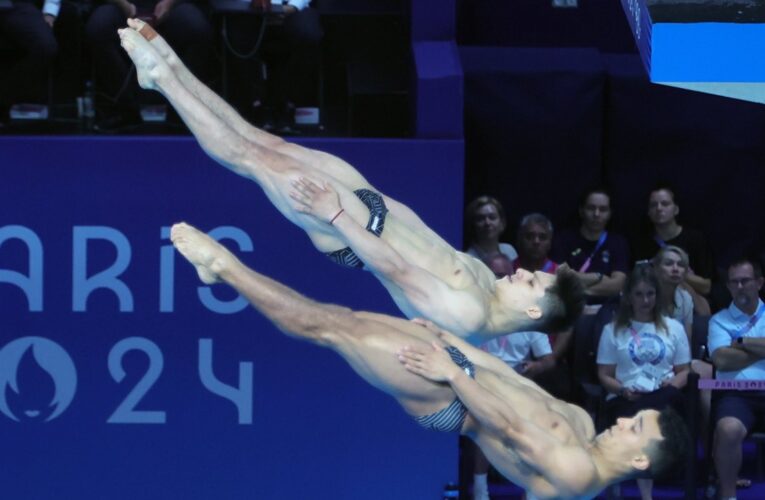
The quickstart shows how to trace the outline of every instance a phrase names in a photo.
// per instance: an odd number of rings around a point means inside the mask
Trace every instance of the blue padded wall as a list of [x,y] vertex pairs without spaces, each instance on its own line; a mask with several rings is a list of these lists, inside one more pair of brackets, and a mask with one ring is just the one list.
[[[247,264],[314,298],[363,309],[399,314],[384,290],[368,273],[340,268],[315,251],[305,235],[278,214],[255,184],[214,164],[190,138],[151,139],[136,138],[0,138],[0,369],[0,441],[6,458],[0,468],[0,497],[11,499],[274,499],[438,499],[444,483],[457,479],[457,436],[422,431],[390,398],[367,385],[333,352],[283,336],[226,287],[202,287],[192,268],[170,248],[166,227],[183,219],[206,230],[215,229]],[[383,192],[410,205],[445,238],[459,245],[462,198],[463,154],[461,141],[313,141],[304,144],[338,154],[357,167]]]

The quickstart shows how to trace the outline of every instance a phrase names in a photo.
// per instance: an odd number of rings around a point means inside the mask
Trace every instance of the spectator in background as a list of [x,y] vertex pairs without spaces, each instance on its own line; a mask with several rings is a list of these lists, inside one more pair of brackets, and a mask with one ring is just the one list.
[[59,0],[12,0],[12,9],[0,10],[0,34],[17,49],[10,66],[5,66],[0,74],[0,122],[8,118],[8,110],[11,104],[22,102],[31,103],[48,103],[48,73],[54,63],[62,45],[68,43],[76,43],[77,17],[76,8],[70,3]]
[[702,295],[708,295],[711,289],[711,277],[714,271],[711,255],[704,237],[701,232],[679,225],[677,218],[680,210],[675,201],[675,192],[667,186],[662,185],[651,191],[649,196],[648,215],[652,225],[652,230],[647,233],[639,234],[633,242],[633,252],[635,259],[642,260],[651,259],[659,249],[668,245],[673,245],[681,248],[689,255],[689,267],[684,281],[697,292]]
[[[627,278],[614,322],[605,326],[599,342],[597,360],[600,383],[608,393],[604,421],[609,425],[618,418],[627,416],[643,409],[654,409],[661,410],[670,405],[682,411],[682,396],[680,390],[686,386],[691,360],[688,340],[683,325],[663,314],[661,305],[657,300],[661,293],[661,288],[652,266],[641,265],[635,268]],[[653,479],[636,479],[643,500],[651,499]]]
[[209,72],[214,38],[212,26],[206,13],[206,2],[202,0],[133,0],[99,0],[86,23],[86,42],[91,54],[95,76],[95,84],[100,96],[106,98],[99,100],[96,130],[113,131],[142,123],[139,105],[139,88],[130,60],[121,47],[117,30],[126,26],[127,18],[138,17],[149,23],[166,39],[186,65],[197,77],[203,80]]
[[515,269],[521,268],[530,271],[541,271],[554,274],[558,265],[549,258],[553,234],[553,225],[549,218],[539,213],[532,213],[524,216],[521,220],[517,234],[518,256],[513,263]]
[[[466,207],[465,216],[468,232],[471,236],[471,244],[466,252],[481,260],[500,278],[514,272],[514,265],[517,261],[518,255],[512,245],[505,243],[499,243],[499,239],[507,226],[503,206],[495,199],[488,196],[478,197]],[[540,332],[518,332],[494,339],[481,345],[481,349],[500,359],[516,371],[532,379],[554,368],[555,361],[548,336]],[[464,445],[473,458],[473,500],[489,500],[488,482],[489,462],[479,448],[469,441],[465,441]]]
[[[493,270],[491,263],[494,258],[499,262],[503,262],[502,255],[512,263],[519,255],[511,244],[499,241],[506,228],[506,217],[504,209],[500,202],[491,196],[480,196],[468,204],[465,211],[466,231],[469,239],[469,243],[466,253],[482,261]],[[503,274],[512,274],[508,268]]]
[[667,315],[681,323],[684,327],[690,342],[692,331],[694,310],[699,310],[699,315],[710,316],[710,310],[708,302],[686,283],[685,278],[688,271],[689,261],[687,253],[680,248],[673,245],[667,245],[659,250],[652,260],[653,265],[661,284],[662,290],[659,299]]
[[[710,313],[709,303],[686,283],[685,278],[688,268],[688,256],[681,248],[671,245],[667,245],[659,251],[653,259],[653,265],[661,286],[661,293],[659,301],[667,316],[681,323],[684,327],[690,345],[694,347],[693,338],[693,320],[708,322]],[[691,369],[703,379],[711,379],[713,374],[713,367],[708,361],[704,359],[703,352],[697,352],[692,352]],[[702,435],[706,436],[707,432],[711,405],[711,391],[702,389],[699,393],[699,406],[701,413],[701,421]],[[706,343],[706,338],[702,341]]]
[[[743,258],[734,261],[728,268],[727,287],[731,294],[732,301],[729,307],[712,316],[709,325],[708,345],[716,371],[716,378],[724,380],[765,380],[765,320],[761,319],[765,312],[765,303],[758,297],[763,285],[762,269],[757,259]],[[715,429],[713,443],[713,454],[719,482],[719,498],[726,499],[736,498],[736,483],[742,460],[742,441],[751,430],[755,420],[765,415],[765,393],[761,391],[725,391],[720,394],[715,406]]]
[[[554,231],[553,225],[549,218],[539,213],[530,213],[521,218],[517,233],[517,243],[518,257],[513,263],[513,272],[522,269],[532,272],[539,271],[555,273],[559,265],[549,257]],[[553,366],[546,370],[536,378],[537,383],[557,398],[569,401],[573,400],[572,376],[567,358],[574,330],[570,328],[563,331],[551,333],[548,337],[553,350],[552,357]]]
[[[518,332],[494,339],[479,346],[485,351],[500,359],[520,374],[535,380],[541,375],[555,367],[555,360],[548,336],[540,332]],[[489,463],[482,451],[470,441],[473,454],[473,500],[489,500],[488,481]]]
[[629,267],[629,249],[626,239],[620,235],[606,230],[611,217],[610,194],[601,187],[586,192],[580,201],[578,211],[581,222],[580,228],[563,230],[555,239],[552,255],[557,262],[565,263],[576,272],[585,289],[588,305],[585,309],[585,314],[595,314],[604,302],[619,295],[623,287]]
[[[318,68],[321,43],[324,35],[318,11],[309,7],[310,0],[263,0],[281,8],[279,14],[271,13],[264,16],[231,16],[227,18],[225,36],[235,55],[229,67],[234,84],[228,87],[228,100],[247,118],[266,130],[275,130],[281,133],[290,133],[294,124],[295,107],[316,107],[318,102]],[[259,60],[264,65],[259,67],[254,63]]]

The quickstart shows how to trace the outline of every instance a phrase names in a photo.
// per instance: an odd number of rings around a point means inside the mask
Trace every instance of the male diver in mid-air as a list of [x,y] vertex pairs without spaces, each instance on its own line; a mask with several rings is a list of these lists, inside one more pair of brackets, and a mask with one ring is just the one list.
[[[380,193],[351,165],[332,155],[302,147],[260,130],[243,120],[230,106],[192,75],[165,41],[150,26],[131,18],[128,28],[119,30],[122,45],[135,64],[140,85],[144,88],[158,90],[166,97],[196,137],[203,149],[215,160],[233,171],[258,183],[274,206],[288,219],[306,231],[314,246],[339,263],[368,268],[387,289],[402,312],[410,317],[425,317],[459,336],[477,342],[518,330],[561,331],[577,317],[581,310],[577,279],[565,270],[555,275],[522,272],[500,280],[479,260],[457,251],[433,231],[408,207]],[[525,287],[513,286],[525,282]]]
[[285,334],[334,350],[368,383],[394,397],[407,413],[426,428],[449,432],[461,432],[475,441],[498,471],[539,498],[586,498],[594,496],[608,484],[643,474],[657,473],[688,449],[687,431],[681,418],[671,410],[663,411],[645,410],[630,418],[623,418],[605,432],[595,435],[592,419],[584,409],[554,398],[530,380],[518,374],[502,361],[424,320],[410,321],[382,314],[354,311],[341,306],[318,303],[279,283],[248,268],[215,240],[186,224],[178,224],[172,227],[171,238],[176,248],[196,267],[199,277],[207,284],[219,282],[229,284]]

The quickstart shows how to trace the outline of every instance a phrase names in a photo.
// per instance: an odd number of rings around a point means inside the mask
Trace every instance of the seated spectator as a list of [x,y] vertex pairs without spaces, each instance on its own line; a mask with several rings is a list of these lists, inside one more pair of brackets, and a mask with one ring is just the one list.
[[553,234],[553,226],[548,217],[538,213],[532,213],[522,217],[517,234],[518,256],[513,264],[515,269],[521,268],[530,271],[541,271],[555,274],[558,265],[549,258]]
[[71,3],[54,0],[37,1],[33,0],[13,0],[13,5],[11,9],[0,11],[0,34],[7,41],[18,49],[9,66],[5,66],[0,74],[0,122],[8,119],[8,111],[11,105],[19,102],[41,104],[48,102],[48,74],[60,50],[61,44],[71,43],[76,35],[77,23],[77,10]]
[[189,0],[134,0],[100,0],[86,22],[86,42],[91,54],[98,96],[105,98],[98,101],[96,130],[113,131],[142,123],[139,105],[139,88],[130,59],[121,47],[117,30],[126,26],[127,18],[138,17],[148,22],[166,39],[186,65],[202,81],[209,72],[214,39],[212,26],[205,11],[205,3]]
[[[532,213],[522,217],[517,233],[517,245],[518,257],[513,263],[513,270],[524,269],[528,271],[542,271],[550,273],[555,273],[559,265],[549,258],[554,229],[551,221],[544,214]],[[539,385],[559,399],[571,401],[573,397],[572,388],[572,378],[567,357],[573,335],[573,329],[569,329],[548,335],[553,349],[554,367],[536,380]]]
[[[531,379],[535,379],[540,375],[552,369],[555,365],[555,361],[547,335],[540,332],[519,332],[493,339],[479,347],[499,358],[518,372]],[[479,448],[471,443],[474,458],[473,481],[473,500],[489,500],[488,483],[489,462]]]
[[709,294],[712,285],[711,280],[714,270],[712,259],[705,239],[702,233],[693,229],[680,225],[677,220],[679,212],[679,207],[675,202],[675,192],[667,186],[659,186],[650,193],[649,198],[648,215],[653,227],[648,233],[637,234],[633,244],[633,257],[639,261],[651,259],[661,247],[673,245],[684,249],[689,257],[689,267],[684,281],[698,293],[705,296]]
[[[658,277],[661,287],[661,294],[659,301],[668,316],[683,324],[688,338],[689,344],[692,345],[693,320],[708,321],[710,310],[707,300],[685,283],[685,277],[688,267],[688,256],[681,248],[672,245],[668,245],[658,251],[653,260],[653,265]],[[699,393],[699,407],[701,414],[701,434],[706,436],[711,406],[711,391],[702,389]],[[700,352],[692,352],[691,369],[703,379],[712,379],[713,368]],[[702,314],[694,314],[694,309],[702,311]]]
[[[690,342],[691,338],[694,310],[699,309],[701,316],[709,316],[710,310],[708,302],[691,287],[686,284],[685,277],[688,271],[689,261],[687,253],[680,248],[673,245],[667,245],[659,250],[652,260],[653,265],[662,287],[662,294],[659,299],[667,315],[683,324]],[[694,306],[698,302],[698,306]]]
[[[232,83],[228,89],[228,100],[247,118],[266,130],[288,133],[293,130],[295,107],[318,106],[318,65],[321,41],[324,35],[318,12],[309,6],[311,0],[264,0],[283,7],[283,14],[276,16],[270,13],[267,17],[247,15],[227,17],[225,37],[235,56],[230,59],[229,67]],[[255,61],[262,62],[263,66],[256,65]]]
[[480,196],[467,205],[465,212],[466,231],[469,240],[469,244],[466,253],[481,260],[491,268],[490,262],[494,257],[504,256],[512,262],[516,260],[518,255],[514,247],[510,244],[499,241],[506,228],[506,218],[504,209],[500,202],[491,196]]
[[565,263],[576,272],[586,291],[588,307],[585,308],[585,314],[594,314],[606,300],[616,297],[621,292],[629,267],[629,250],[627,242],[621,235],[608,231],[607,227],[611,217],[610,195],[605,189],[599,188],[587,191],[579,203],[579,214],[581,221],[579,228],[565,230],[555,237],[552,255],[557,262]]
[[[688,340],[682,325],[676,321],[664,315],[657,300],[661,292],[660,284],[651,266],[638,266],[631,272],[626,281],[615,320],[604,327],[598,348],[597,360],[600,383],[608,391],[605,422],[611,422],[644,409],[664,409],[667,405],[681,411],[683,400],[680,390],[686,386],[691,361]],[[653,479],[637,479],[642,500],[651,499]]]
[[[466,253],[482,260],[500,278],[514,272],[514,265],[518,257],[516,250],[509,243],[500,243],[499,239],[507,226],[503,206],[495,199],[488,196],[480,196],[466,206],[465,216],[467,231],[470,235],[470,244]],[[554,367],[555,361],[548,336],[540,332],[520,332],[494,339],[484,344],[480,348],[501,359],[519,372],[532,379]],[[481,450],[470,442],[466,441],[466,446],[473,457],[473,498],[477,500],[489,500],[488,482],[489,463]]]
[[515,271],[513,262],[505,254],[498,254],[489,258],[488,262],[485,263],[498,279],[508,275],[512,275]]
[[[765,380],[765,322],[761,319],[765,311],[765,305],[758,295],[763,286],[762,268],[756,259],[743,258],[734,261],[728,268],[727,287],[732,297],[732,301],[729,307],[712,316],[709,325],[708,345],[716,372],[716,378],[723,380]],[[714,460],[719,482],[719,499],[736,499],[736,481],[742,462],[742,444],[745,437],[750,432],[755,421],[765,416],[765,394],[761,391],[720,391],[715,406],[715,427],[713,443]]]

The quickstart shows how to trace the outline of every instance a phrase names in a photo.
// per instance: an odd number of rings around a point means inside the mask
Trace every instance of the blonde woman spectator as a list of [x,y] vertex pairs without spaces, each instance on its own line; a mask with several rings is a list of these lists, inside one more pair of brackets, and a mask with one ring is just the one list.
[[[691,361],[689,343],[682,325],[664,314],[659,300],[661,286],[651,266],[637,266],[627,278],[615,321],[605,326],[599,343],[597,359],[600,384],[609,392],[605,421],[610,423],[635,412],[647,409],[661,410],[669,406],[682,410],[682,395],[680,391],[686,385]],[[637,479],[642,500],[651,500],[653,479]]]

